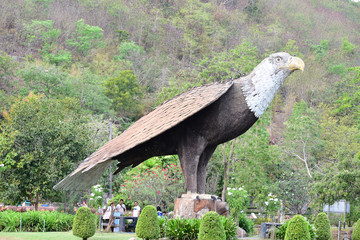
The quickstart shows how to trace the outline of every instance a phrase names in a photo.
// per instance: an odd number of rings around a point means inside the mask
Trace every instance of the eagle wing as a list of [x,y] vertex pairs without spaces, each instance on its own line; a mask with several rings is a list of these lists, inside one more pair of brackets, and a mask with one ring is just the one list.
[[57,190],[85,190],[96,183],[99,178],[112,162],[113,158],[153,138],[177,125],[206,107],[218,99],[232,86],[232,82],[226,83],[216,83],[194,88],[175,97],[161,104],[148,114],[144,116],[134,123],[124,132],[101,147],[82,162],[78,168],[53,187]]

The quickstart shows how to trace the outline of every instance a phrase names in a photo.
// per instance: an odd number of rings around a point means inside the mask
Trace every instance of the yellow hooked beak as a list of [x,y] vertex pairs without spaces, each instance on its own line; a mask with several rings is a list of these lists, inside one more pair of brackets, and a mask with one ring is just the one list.
[[305,65],[302,59],[297,57],[291,57],[290,62],[285,66],[280,68],[283,68],[293,70],[299,70],[304,71]]

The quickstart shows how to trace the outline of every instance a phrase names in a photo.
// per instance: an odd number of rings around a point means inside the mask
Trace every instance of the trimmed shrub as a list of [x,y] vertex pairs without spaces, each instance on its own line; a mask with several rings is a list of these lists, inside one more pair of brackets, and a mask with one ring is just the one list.
[[[291,220],[284,222],[280,227],[276,229],[276,239],[279,240],[284,240],[285,238],[287,228]],[[313,240],[317,239],[316,230],[314,226],[307,221],[306,222],[310,235],[310,239]]]
[[355,240],[360,240],[360,218],[354,225],[352,235],[352,239]]
[[237,227],[233,220],[224,216],[220,216],[220,219],[224,228],[226,237],[226,240],[230,240],[237,239],[236,237],[237,233],[236,234]]
[[154,206],[149,205],[145,206],[139,217],[136,227],[135,232],[137,236],[137,237],[145,239],[155,239],[159,237],[160,231],[159,222],[156,209],[155,206]]
[[323,213],[319,213],[316,217],[315,222],[316,233],[318,237],[317,236],[317,240],[331,240],[332,236],[331,233],[331,229],[330,222],[326,214],[327,213],[321,212]]
[[226,237],[224,228],[220,220],[220,217],[218,213],[211,211],[206,213],[205,213],[202,218],[200,225],[198,239],[201,240],[226,240]]
[[74,219],[73,228],[73,235],[82,238],[85,240],[90,237],[92,237],[95,233],[96,229],[95,216],[88,207],[80,207],[77,211]]
[[309,240],[311,239],[310,236],[308,224],[304,217],[300,215],[295,215],[290,221],[287,227],[286,233],[285,236],[285,240]]

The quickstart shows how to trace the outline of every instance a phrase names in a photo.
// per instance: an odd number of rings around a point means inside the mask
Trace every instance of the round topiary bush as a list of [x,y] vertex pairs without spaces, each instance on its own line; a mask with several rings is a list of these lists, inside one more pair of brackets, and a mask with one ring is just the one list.
[[285,240],[311,240],[307,222],[303,216],[299,215],[295,215],[290,221],[287,227],[285,236]]
[[355,240],[360,240],[360,219],[354,224],[352,234],[352,239]]
[[198,238],[200,240],[226,240],[226,236],[223,224],[221,223],[219,214],[215,212],[211,211],[206,213],[205,213],[202,218],[199,229],[199,233]]
[[330,240],[332,239],[330,222],[326,214],[327,213],[322,212],[317,215],[315,221],[315,225],[317,237],[317,240]]
[[137,236],[137,237],[145,239],[154,239],[158,238],[160,233],[160,229],[158,221],[157,211],[155,207],[156,206],[147,205],[149,206],[145,206],[139,217],[136,227],[135,232]]
[[95,216],[88,207],[80,207],[77,211],[74,220],[73,224],[73,228],[72,230],[74,235],[83,239],[84,240],[94,235],[96,230]]

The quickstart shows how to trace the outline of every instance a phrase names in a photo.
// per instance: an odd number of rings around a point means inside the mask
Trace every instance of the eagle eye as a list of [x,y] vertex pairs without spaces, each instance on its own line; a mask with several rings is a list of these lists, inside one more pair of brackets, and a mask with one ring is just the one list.
[[281,62],[282,58],[280,57],[276,57],[276,59],[275,59],[277,63]]

